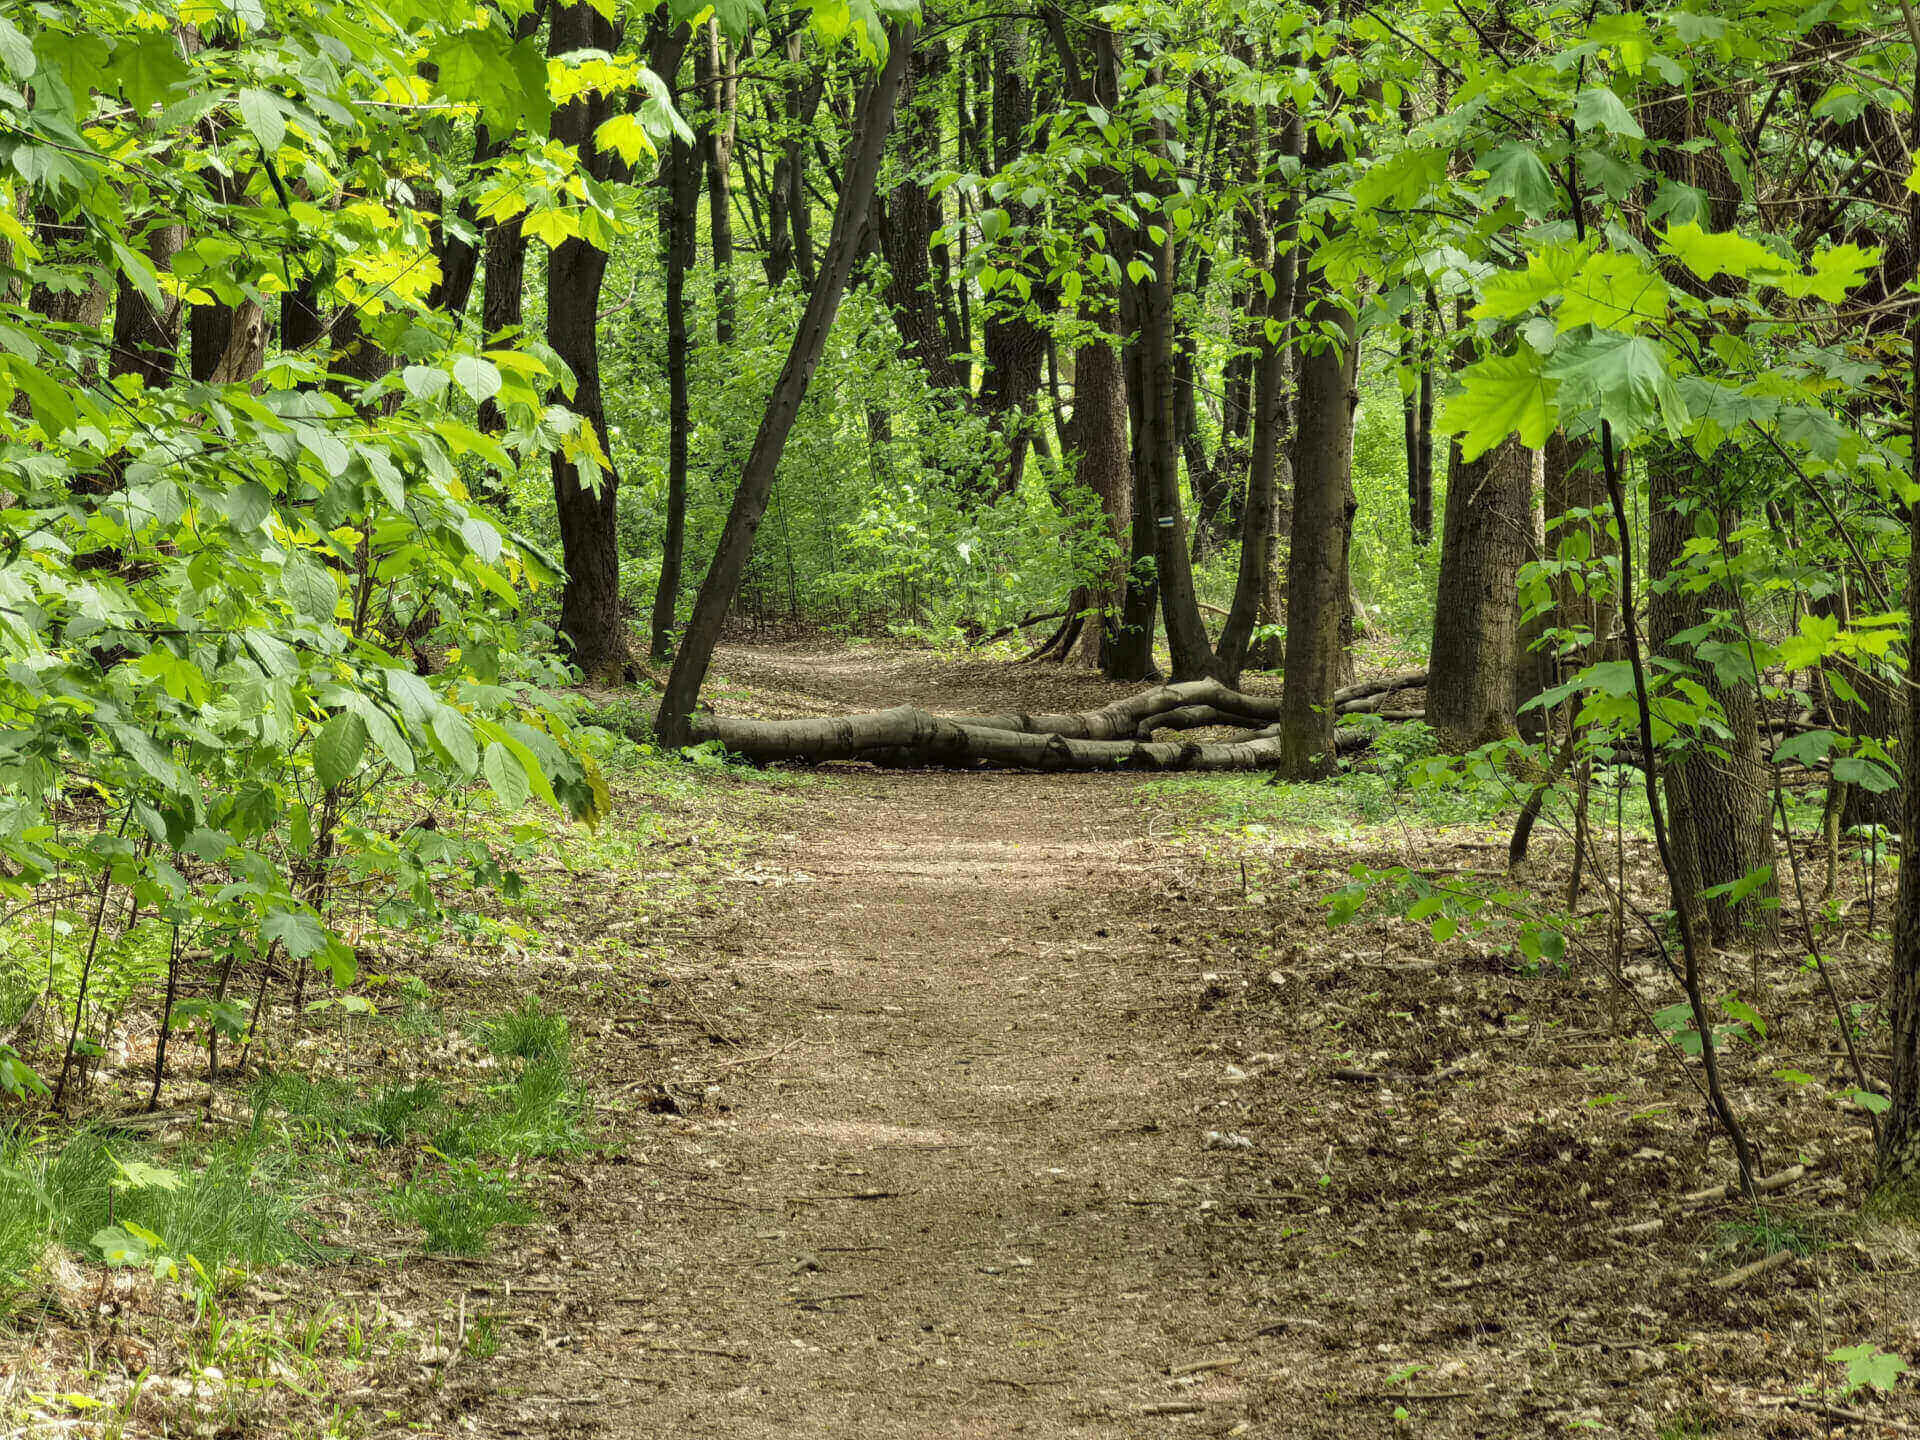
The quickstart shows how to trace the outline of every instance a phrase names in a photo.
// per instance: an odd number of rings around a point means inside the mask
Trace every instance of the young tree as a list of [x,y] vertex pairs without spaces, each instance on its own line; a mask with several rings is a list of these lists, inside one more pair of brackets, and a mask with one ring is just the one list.
[[903,19],[886,27],[887,52],[877,75],[866,86],[856,106],[852,144],[825,258],[784,366],[771,395],[742,474],[713,562],[709,567],[667,682],[655,728],[663,745],[678,747],[689,742],[691,718],[724,622],[736,596],[769,497],[781,454],[857,259],[901,85],[912,54],[916,25]]

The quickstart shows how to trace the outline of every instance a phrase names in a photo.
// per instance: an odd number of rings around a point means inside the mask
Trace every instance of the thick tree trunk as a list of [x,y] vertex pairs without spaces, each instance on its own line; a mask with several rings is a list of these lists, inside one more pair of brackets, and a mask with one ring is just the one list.
[[[1900,866],[1894,925],[1888,1004],[1891,1033],[1890,1107],[1878,1126],[1874,1200],[1876,1205],[1909,1221],[1920,1215],[1920,865],[1909,861]],[[1920,853],[1920,687],[1906,687],[1900,751],[1903,774],[1901,828],[1903,857]],[[1906,599],[1909,617],[1906,648],[1909,658],[1920,654],[1920,504],[1909,506],[1909,555]],[[1911,319],[1908,426],[1910,479],[1920,485],[1920,314]],[[1913,253],[1920,256],[1920,195],[1908,196],[1907,239]]]
[[[1250,211],[1250,224],[1262,262],[1274,282],[1270,298],[1263,286],[1252,290],[1263,297],[1252,327],[1260,337],[1254,391],[1253,448],[1242,525],[1240,562],[1231,606],[1219,640],[1217,673],[1224,681],[1235,682],[1245,664],[1261,609],[1270,602],[1277,543],[1280,493],[1291,488],[1291,474],[1285,455],[1293,424],[1290,393],[1293,344],[1293,305],[1298,269],[1296,240],[1298,197],[1289,190],[1277,214],[1277,236],[1262,212]],[[1279,147],[1281,155],[1297,159],[1304,148],[1304,125],[1297,115],[1290,120]]]
[[[165,295],[157,308],[122,274],[117,284],[112,349],[108,365],[108,375],[137,374],[147,386],[160,387],[172,381],[178,360],[180,332],[180,300]],[[166,273],[186,240],[184,225],[158,225],[148,235],[147,254],[156,273]]]
[[1074,398],[1069,445],[1078,453],[1077,479],[1098,497],[1115,558],[1104,585],[1096,592],[1082,597],[1081,605],[1093,614],[1083,615],[1077,639],[1067,646],[1068,657],[1098,667],[1103,664],[1117,624],[1126,589],[1126,564],[1132,519],[1132,482],[1129,453],[1127,400],[1119,356],[1110,341],[1099,338],[1080,347],[1074,362]]
[[[1042,378],[1047,340],[1045,329],[1031,318],[1030,310],[1042,303],[1041,287],[1036,285],[1031,299],[1022,305],[1005,298],[988,306],[984,329],[984,362],[980,406],[1008,446],[1007,470],[1000,478],[995,494],[1008,495],[1019,489],[1036,422],[1035,404]],[[1003,170],[1021,155],[1033,117],[1031,77],[1031,21],[1015,12],[1005,12],[993,23],[991,104],[993,164]],[[1011,199],[1005,206],[1012,226],[1019,227],[1031,221],[1033,208]]]
[[1512,437],[1471,462],[1463,462],[1456,446],[1449,472],[1433,639],[1429,658],[1428,718],[1446,748],[1459,752],[1514,733],[1519,627],[1517,580],[1532,524],[1533,453]]
[[665,307],[669,401],[668,488],[660,570],[652,612],[650,653],[656,661],[671,656],[683,567],[690,425],[688,370],[690,346],[685,294],[687,275],[693,264],[700,164],[699,151],[677,138],[671,145],[667,165],[665,215]]
[[1730,739],[1696,732],[1683,753],[1662,766],[1676,867],[1676,903],[1691,905],[1695,920],[1704,919],[1716,946],[1733,942],[1750,926],[1768,934],[1777,928],[1777,911],[1762,904],[1778,892],[1772,881],[1735,907],[1721,897],[1702,900],[1700,891],[1739,880],[1775,859],[1770,810],[1770,778],[1759,743],[1757,695],[1751,683],[1722,684],[1711,665],[1699,663],[1696,642],[1676,638],[1708,622],[1710,607],[1731,607],[1733,598],[1716,585],[1700,588],[1701,572],[1682,563],[1686,545],[1695,533],[1694,514],[1675,507],[1691,487],[1696,501],[1713,488],[1691,451],[1668,446],[1647,451],[1650,531],[1647,568],[1651,577],[1648,644],[1652,653],[1680,665],[1721,707]]
[[1358,349],[1355,315],[1319,281],[1314,281],[1311,304],[1303,308],[1303,332],[1311,342],[1300,363],[1295,434],[1293,512],[1289,552],[1281,774],[1292,780],[1317,779],[1332,773],[1335,766],[1333,698],[1345,663],[1344,635],[1350,623],[1349,533],[1354,390]]
[[[552,477],[567,576],[562,595],[560,628],[575,663],[589,680],[618,682],[629,663],[628,641],[620,604],[617,517],[618,477],[610,465],[597,475],[585,475],[558,450],[552,455]],[[548,259],[547,330],[549,344],[574,373],[576,391],[565,403],[595,434],[604,453],[608,449],[597,332],[599,300],[608,260],[608,253],[575,236],[551,251]],[[576,148],[589,172],[603,173],[607,157],[593,146],[592,136],[607,117],[608,102],[595,91],[563,105],[553,118],[554,139]],[[582,2],[556,7],[550,30],[549,54],[558,57],[580,49],[613,50],[616,32],[591,4]]]
[[[1151,689],[1095,711],[1074,713],[938,716],[907,706],[862,715],[770,721],[701,715],[692,730],[696,739],[718,741],[729,751],[759,762],[792,761],[813,764],[856,759],[895,765],[986,765],[1047,770],[1242,770],[1275,768],[1283,754],[1275,721],[1283,706],[1269,697],[1245,695],[1209,679]],[[1153,740],[1155,735],[1201,728],[1229,728],[1253,732],[1238,741],[1208,744]],[[1342,732],[1333,743],[1343,750],[1364,747],[1369,733],[1356,728]],[[1353,696],[1354,709],[1364,709],[1363,696]]]
[[866,88],[857,106],[852,145],[823,267],[774,388],[743,472],[713,563],[708,570],[667,683],[658,725],[661,742],[670,747],[684,746],[692,735],[690,720],[723,625],[738,591],[787,437],[818,361],[859,251],[899,91],[911,57],[915,31],[912,21],[889,26],[889,52],[881,71]]
[[[493,225],[486,237],[481,329],[486,342],[493,345],[501,344],[503,335],[520,329],[524,321],[525,265],[528,243],[522,227],[523,216],[517,215]],[[478,428],[494,434],[505,428],[505,415],[491,398],[479,405]]]
[[965,380],[951,357],[932,277],[930,239],[939,223],[938,202],[930,195],[925,176],[939,161],[940,131],[938,83],[946,72],[947,58],[944,42],[918,49],[902,100],[904,111],[900,160],[904,175],[875,210],[879,246],[889,268],[885,296],[895,318],[906,354],[922,367],[934,389],[959,389]]

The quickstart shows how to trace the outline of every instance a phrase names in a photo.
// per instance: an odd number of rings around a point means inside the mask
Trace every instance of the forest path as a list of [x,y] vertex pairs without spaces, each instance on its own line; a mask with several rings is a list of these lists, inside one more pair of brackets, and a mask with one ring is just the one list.
[[[1059,1436],[1228,1432],[1243,1407],[1232,1369],[1170,1370],[1231,1357],[1245,1365],[1276,1347],[1245,1276],[1217,1263],[1202,1177],[1224,1169],[1224,1156],[1203,1149],[1218,1072],[1192,1025],[1203,957],[1182,952],[1153,905],[1180,865],[1179,853],[1153,835],[1130,777],[875,772],[847,766],[787,812],[794,830],[753,845],[753,889],[718,951],[701,957],[698,1006],[662,1002],[669,1016],[727,1033],[738,1045],[703,1043],[676,1058],[681,1099],[719,1085],[683,1117],[638,1115],[619,1206],[591,1206],[570,1228],[583,1325],[532,1393],[591,1401],[570,1416],[620,1436]],[[809,663],[735,653],[721,662],[761,691],[779,681],[840,706],[867,703],[857,680],[827,685]],[[846,671],[877,690],[899,679],[856,663]]]

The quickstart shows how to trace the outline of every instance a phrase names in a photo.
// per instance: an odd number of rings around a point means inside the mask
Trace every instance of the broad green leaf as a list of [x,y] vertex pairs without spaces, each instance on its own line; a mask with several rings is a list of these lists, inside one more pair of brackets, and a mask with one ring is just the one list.
[[471,355],[462,355],[455,359],[452,369],[453,377],[477,404],[497,396],[502,387],[502,378],[499,369],[491,362]]
[[1759,273],[1769,274],[1791,268],[1791,262],[1785,261],[1763,244],[1733,232],[1705,232],[1697,223],[1689,222],[1668,227],[1661,248],[1677,258],[1702,280],[1712,280],[1723,274],[1744,277]]
[[1610,88],[1596,86],[1584,89],[1576,96],[1573,119],[1576,126],[1581,131],[1599,130],[1633,139],[1645,139],[1645,133],[1617,94]]
[[529,779],[520,762],[505,745],[497,741],[487,745],[483,755],[482,767],[486,780],[506,811],[511,812],[519,810],[527,803],[530,793]]
[[239,94],[238,105],[244,123],[270,159],[277,153],[285,138],[286,130],[285,103],[280,96],[258,88],[245,88]]
[[1542,446],[1559,421],[1556,395],[1560,383],[1542,372],[1541,357],[1527,349],[1513,355],[1489,357],[1466,368],[1460,375],[1461,386],[1446,399],[1441,418],[1441,431],[1459,438],[1463,459],[1472,461],[1513,434],[1531,449]]
[[1622,251],[1605,251],[1591,256],[1568,287],[1556,313],[1556,327],[1561,333],[1582,325],[1629,332],[1665,321],[1669,307],[1669,292],[1665,283],[1646,269],[1637,256]]
[[350,779],[359,766],[368,738],[366,725],[359,715],[343,710],[332,716],[321,729],[314,742],[313,758],[316,775],[322,785],[331,790]]
[[322,624],[330,623],[334,618],[339,598],[339,589],[332,571],[303,553],[297,553],[288,559],[281,572],[282,589],[297,614]]
[[1684,432],[1690,416],[1668,369],[1667,359],[1660,346],[1648,338],[1598,330],[1585,338],[1562,344],[1544,364],[1546,374],[1561,383],[1560,402],[1568,411],[1591,411],[1611,424],[1618,438],[1629,441],[1658,430],[1676,439]]
[[1489,177],[1481,193],[1486,200],[1511,198],[1519,210],[1531,219],[1544,219],[1558,210],[1564,198],[1561,187],[1535,149],[1518,142],[1510,142],[1500,146],[1482,162]]
[[261,924],[261,939],[268,946],[277,941],[290,957],[297,960],[309,959],[329,949],[331,937],[317,917],[305,910],[273,908]]

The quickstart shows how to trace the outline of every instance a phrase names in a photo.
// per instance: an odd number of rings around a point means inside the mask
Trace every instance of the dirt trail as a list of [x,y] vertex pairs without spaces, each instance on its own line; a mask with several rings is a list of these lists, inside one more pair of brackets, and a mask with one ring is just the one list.
[[[1176,1382],[1168,1370],[1231,1356],[1253,1366],[1276,1342],[1248,1334],[1266,1323],[1244,1276],[1218,1271],[1196,1185],[1222,1161],[1207,1151],[1192,1021],[1196,968],[1156,927],[1148,900],[1165,877],[1130,778],[878,773],[848,768],[795,813],[804,831],[779,837],[755,856],[760,888],[707,968],[728,1013],[715,1027],[745,1034],[685,1061],[690,1088],[710,1079],[720,1090],[642,1134],[642,1206],[617,1223],[602,1214],[576,1224],[569,1249],[594,1270],[573,1358],[537,1388],[596,1403],[567,1409],[613,1434],[763,1436],[1129,1435],[1165,1432],[1185,1405],[1217,1434],[1237,1416],[1242,1379],[1206,1368]],[[803,664],[788,683],[826,690]],[[835,702],[863,698],[836,685]]]
[[[1681,1200],[1732,1173],[1683,1076],[1627,1015],[1603,964],[1524,968],[1499,937],[1431,940],[1425,928],[1383,916],[1330,935],[1321,901],[1356,860],[1471,873],[1497,841],[1387,826],[1388,840],[1210,847],[1183,843],[1173,798],[1139,777],[878,772],[847,766],[777,811],[726,884],[731,910],[691,931],[638,1016],[580,1016],[594,1099],[625,1160],[563,1166],[550,1237],[468,1292],[507,1320],[508,1345],[444,1394],[480,1434],[775,1437],[1519,1436],[1584,1430],[1632,1436],[1828,1434],[1839,1344],[1920,1349],[1919,1247],[1855,1227],[1867,1153],[1858,1128],[1818,1093],[1768,1078],[1783,1057],[1812,1065],[1823,1022],[1810,977],[1774,981],[1776,1051],[1726,1055],[1768,1153],[1801,1160],[1811,1175],[1769,1222],[1800,1254],[1751,1280],[1715,1285],[1769,1242],[1734,1207]],[[720,707],[788,715],[931,699],[952,710],[1098,705],[1113,688],[1029,667],[944,666],[926,657],[794,650],[726,653]]]

